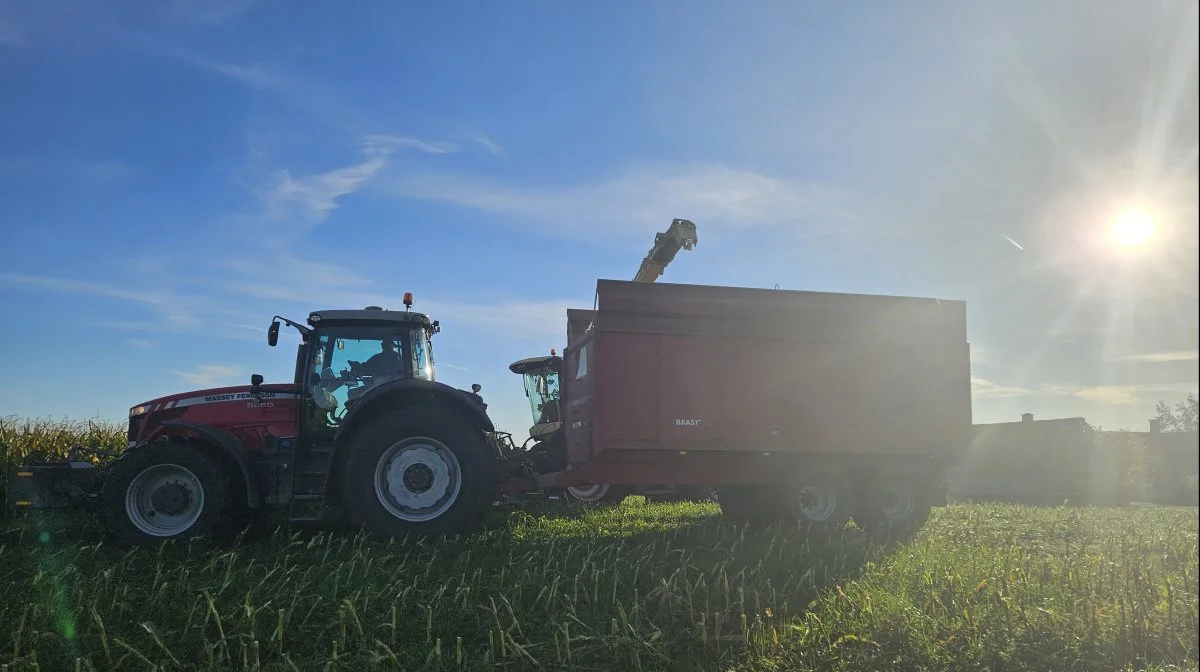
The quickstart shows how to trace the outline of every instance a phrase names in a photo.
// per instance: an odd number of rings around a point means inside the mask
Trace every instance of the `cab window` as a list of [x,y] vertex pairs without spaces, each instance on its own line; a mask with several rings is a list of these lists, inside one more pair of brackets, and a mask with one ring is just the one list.
[[425,330],[413,330],[412,335],[413,369],[413,377],[429,380],[435,380],[432,352],[428,334]]

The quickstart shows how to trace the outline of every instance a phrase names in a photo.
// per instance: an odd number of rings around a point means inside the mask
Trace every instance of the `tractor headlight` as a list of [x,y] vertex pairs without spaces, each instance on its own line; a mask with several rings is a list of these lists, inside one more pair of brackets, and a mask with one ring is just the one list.
[[140,416],[144,414],[148,411],[148,407],[144,405],[140,405],[130,409],[129,416],[131,418]]

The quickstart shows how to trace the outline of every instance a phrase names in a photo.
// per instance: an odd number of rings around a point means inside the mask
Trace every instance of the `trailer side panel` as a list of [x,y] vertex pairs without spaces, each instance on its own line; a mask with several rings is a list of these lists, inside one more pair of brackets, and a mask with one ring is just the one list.
[[[637,451],[694,451],[798,453],[941,454],[962,450],[971,426],[970,369],[963,302],[913,298],[600,281],[594,331],[585,339],[590,346],[570,353],[585,356],[586,376],[569,384],[586,384],[593,392],[580,407],[579,425],[568,429],[572,463],[629,459]],[[571,377],[578,372],[574,356],[568,358]],[[577,435],[587,425],[587,443]]]

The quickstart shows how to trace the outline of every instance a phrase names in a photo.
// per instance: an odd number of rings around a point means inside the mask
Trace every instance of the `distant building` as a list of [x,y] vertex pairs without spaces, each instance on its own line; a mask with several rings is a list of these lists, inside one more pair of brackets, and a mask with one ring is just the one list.
[[948,493],[950,500],[985,500],[1036,505],[1083,504],[1097,499],[1097,490],[1105,490],[1104,483],[1096,483],[1094,462],[1097,455],[1097,433],[1084,418],[1078,417],[1035,421],[1032,413],[1025,413],[1019,422],[980,424],[974,425],[973,438],[961,461],[948,473]]
[[1077,417],[1034,421],[1033,414],[1025,413],[1020,422],[975,424],[971,443],[964,452],[963,459],[947,473],[949,501],[977,500],[1042,505],[1072,504],[1123,505],[1133,501],[1196,506],[1200,479],[1200,435],[1196,432],[1160,432],[1152,420],[1150,432],[1102,431],[1094,429],[1084,418]]

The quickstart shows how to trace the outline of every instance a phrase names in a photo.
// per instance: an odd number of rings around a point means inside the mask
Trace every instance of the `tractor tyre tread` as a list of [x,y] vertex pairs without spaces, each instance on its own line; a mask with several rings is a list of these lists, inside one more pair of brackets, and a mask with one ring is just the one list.
[[[435,406],[421,405],[387,412],[372,420],[357,436],[353,444],[346,446],[341,470],[341,499],[354,525],[361,525],[367,532],[386,537],[401,538],[409,536],[472,534],[480,530],[495,498],[495,462],[491,456],[486,439],[473,423],[457,414]],[[374,476],[377,463],[385,451],[398,441],[415,436],[425,436],[439,441],[453,452],[459,464],[461,484],[456,500],[446,512],[432,520],[420,522],[403,521],[390,514],[379,501],[374,486]]]

